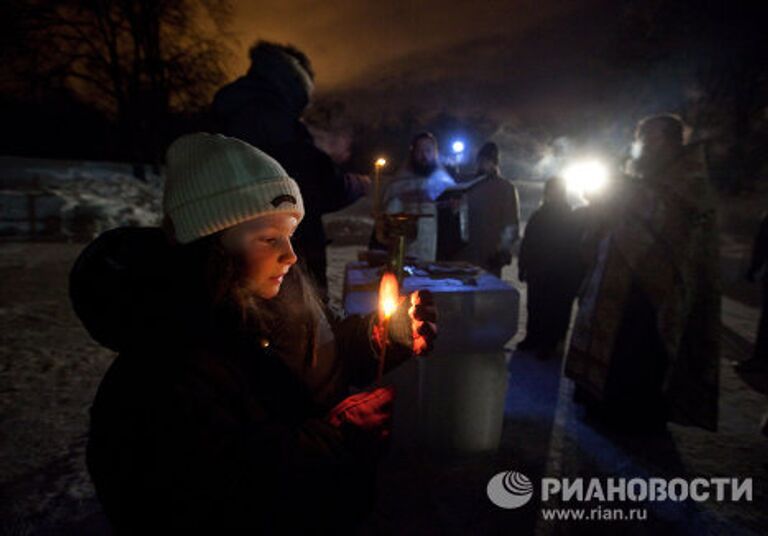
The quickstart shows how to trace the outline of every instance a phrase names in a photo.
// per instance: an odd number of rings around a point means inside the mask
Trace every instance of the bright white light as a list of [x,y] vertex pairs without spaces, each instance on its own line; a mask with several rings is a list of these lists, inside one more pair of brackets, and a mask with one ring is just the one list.
[[563,177],[569,190],[576,192],[582,195],[587,194],[595,193],[605,188],[608,181],[608,170],[606,166],[597,160],[588,160],[574,163],[566,167],[563,172]]
[[453,142],[452,147],[453,152],[458,154],[464,152],[465,146],[464,142],[458,140]]
[[383,311],[384,315],[388,318],[394,313],[397,308],[397,303],[395,299],[390,297],[386,298],[382,298],[381,306]]

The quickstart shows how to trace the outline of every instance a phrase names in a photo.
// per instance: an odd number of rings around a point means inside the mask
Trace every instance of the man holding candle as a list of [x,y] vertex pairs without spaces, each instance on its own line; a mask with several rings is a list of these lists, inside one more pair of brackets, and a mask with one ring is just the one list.
[[[86,249],[72,270],[70,291],[74,308],[95,340],[120,353],[103,380],[92,407],[87,463],[99,497],[116,533],[350,533],[373,505],[375,466],[389,435],[393,389],[385,386],[351,395],[350,386],[364,387],[376,378],[378,350],[372,335],[375,318],[352,317],[341,321],[329,318],[297,266],[291,239],[305,213],[299,187],[275,160],[240,140],[209,134],[194,134],[177,139],[168,151],[164,207],[168,229],[118,229],[104,234]],[[414,325],[431,346],[434,311],[425,295],[425,306],[409,311],[403,303],[393,315],[388,338],[381,342],[389,348],[386,366],[390,370],[412,356]]]

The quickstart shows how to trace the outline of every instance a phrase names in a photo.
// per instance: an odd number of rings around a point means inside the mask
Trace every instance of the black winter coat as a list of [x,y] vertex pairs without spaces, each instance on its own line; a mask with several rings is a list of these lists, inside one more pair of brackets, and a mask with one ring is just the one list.
[[304,200],[306,215],[295,236],[296,251],[306,263],[310,273],[321,288],[326,289],[326,237],[321,218],[323,214],[339,210],[352,203],[365,193],[363,185],[355,178],[342,173],[327,154],[315,146],[311,135],[301,120],[301,116],[310,99],[291,65],[281,56],[262,55],[258,65],[253,65],[248,74],[219,90],[214,99],[212,109],[217,130],[223,134],[240,139],[264,151],[277,160],[298,183]]
[[[105,233],[84,251],[71,272],[70,292],[74,308],[95,340],[120,353],[103,379],[92,407],[87,463],[99,497],[118,534],[187,533],[272,533],[347,532],[372,508],[376,452],[367,438],[353,430],[333,427],[323,418],[331,407],[348,394],[350,384],[364,385],[373,379],[377,363],[369,342],[369,320],[357,317],[335,325],[339,351],[334,359],[311,364],[306,352],[290,350],[253,332],[246,332],[224,314],[213,315],[196,301],[194,276],[178,247],[170,247],[160,229],[119,229]],[[314,335],[296,328],[296,340],[309,340]]]
[[532,284],[555,285],[567,294],[575,294],[580,282],[583,270],[580,255],[580,243],[582,226],[578,217],[567,204],[544,203],[529,218],[520,248],[518,262],[519,278]]

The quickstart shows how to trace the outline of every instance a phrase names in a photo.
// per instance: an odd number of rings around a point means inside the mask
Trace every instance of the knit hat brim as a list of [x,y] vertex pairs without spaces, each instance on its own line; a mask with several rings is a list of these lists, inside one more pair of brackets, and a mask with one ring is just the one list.
[[278,162],[262,151],[238,139],[217,134],[195,133],[180,137],[169,147],[166,159],[167,167],[163,204],[165,214],[172,222],[176,240],[184,244],[234,226],[269,214],[284,213],[292,214],[300,221],[304,215],[304,206],[299,186]]

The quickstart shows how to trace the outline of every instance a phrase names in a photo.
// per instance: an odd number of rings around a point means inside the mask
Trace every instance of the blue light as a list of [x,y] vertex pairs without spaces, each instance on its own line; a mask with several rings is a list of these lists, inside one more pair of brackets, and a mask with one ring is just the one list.
[[452,149],[454,153],[459,154],[465,151],[465,145],[463,141],[457,140],[452,143]]

